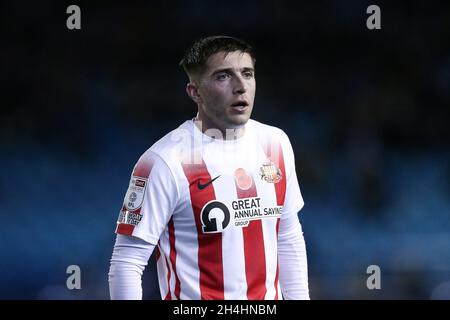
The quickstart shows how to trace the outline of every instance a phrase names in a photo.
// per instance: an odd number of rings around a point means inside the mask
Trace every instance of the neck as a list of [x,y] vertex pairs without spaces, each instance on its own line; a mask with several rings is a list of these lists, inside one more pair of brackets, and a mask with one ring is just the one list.
[[210,137],[215,139],[222,140],[235,140],[240,138],[244,136],[245,132],[245,125],[235,128],[219,128],[218,126],[211,123],[203,119],[198,115],[193,119],[194,123],[201,132]]

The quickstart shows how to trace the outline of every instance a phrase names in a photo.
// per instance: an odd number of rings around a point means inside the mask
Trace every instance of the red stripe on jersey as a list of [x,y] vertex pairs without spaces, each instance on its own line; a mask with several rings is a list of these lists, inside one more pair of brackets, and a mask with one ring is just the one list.
[[166,266],[168,271],[167,278],[167,285],[168,291],[166,296],[164,300],[172,300],[171,297],[170,283],[171,273],[170,267],[166,256],[165,258]]
[[134,226],[129,224],[124,224],[122,223],[118,225],[116,231],[117,234],[128,235],[132,235],[134,228]]
[[175,232],[174,227],[173,218],[171,218],[168,224],[169,239],[170,245],[170,260],[175,277],[175,296],[179,301],[180,298],[180,282],[176,269],[176,259],[177,255],[175,245]]
[[141,156],[134,168],[133,172],[133,176],[137,176],[146,179],[149,177],[150,173],[155,161],[153,153],[149,151],[148,151]]
[[[274,184],[275,191],[277,200],[277,205],[282,206],[284,205],[286,189],[286,182],[287,178],[285,168],[283,153],[281,144],[277,141],[271,140],[270,143],[263,145],[264,150],[267,157],[274,163],[279,167],[282,173],[282,178],[279,182]],[[278,257],[277,260],[277,267],[275,281],[275,287],[276,291],[275,300],[279,300],[278,293],[278,284],[279,274]],[[278,217],[277,222],[276,229],[277,239],[278,235],[280,219]]]
[[281,206],[284,205],[285,196],[286,190],[286,180],[287,180],[285,168],[284,158],[281,144],[277,141],[271,140],[270,143],[264,145],[263,147],[266,155],[272,162],[278,166],[282,173],[282,179],[278,182],[274,184],[277,200],[277,205]]
[[[147,180],[148,179],[154,164],[154,157],[150,156],[153,154],[148,151],[142,155],[136,164],[133,171],[132,176],[139,177]],[[118,224],[115,233],[127,235],[132,235],[135,226],[127,224],[122,223]],[[137,208],[136,210],[130,211],[131,212],[140,214],[141,208]],[[128,209],[123,204],[121,211],[124,212]]]
[[158,247],[157,245],[156,247],[156,251],[155,255],[156,261],[158,261],[161,255],[159,248],[159,241],[158,243]]
[[[266,279],[266,267],[264,243],[263,232],[261,220],[255,220],[250,222],[248,226],[242,228],[243,232],[244,251],[245,261],[245,268],[247,284],[247,298],[250,300],[264,300],[267,289],[265,285]],[[235,182],[238,198],[241,199],[252,197],[257,197],[257,192],[255,184],[252,178],[252,186],[247,190],[242,190],[239,186],[237,181],[235,179]]]
[[205,299],[224,300],[224,280],[223,269],[222,246],[222,233],[203,233],[201,218],[201,210],[208,202],[216,199],[212,182],[205,188],[200,190],[197,183],[206,183],[212,180],[203,159],[201,164],[182,164],[184,172],[189,183],[191,201],[197,230],[198,242],[198,259],[201,299]]
[[283,178],[279,182],[275,184],[275,187],[277,199],[277,204],[280,206],[284,205],[286,189],[286,182],[287,178],[286,173],[284,159],[281,145],[279,143],[278,148],[279,152],[278,153],[278,164],[283,176]]

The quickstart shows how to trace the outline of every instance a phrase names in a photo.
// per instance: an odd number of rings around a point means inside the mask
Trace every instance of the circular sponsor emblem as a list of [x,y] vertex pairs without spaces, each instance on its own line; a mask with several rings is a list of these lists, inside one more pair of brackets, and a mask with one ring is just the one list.
[[230,212],[226,205],[221,202],[216,200],[212,200],[205,205],[202,209],[200,214],[202,226],[203,233],[211,233],[222,232],[228,225],[230,221]]
[[249,190],[253,183],[253,180],[251,176],[242,168],[238,168],[235,172],[235,180],[238,187],[243,190]]

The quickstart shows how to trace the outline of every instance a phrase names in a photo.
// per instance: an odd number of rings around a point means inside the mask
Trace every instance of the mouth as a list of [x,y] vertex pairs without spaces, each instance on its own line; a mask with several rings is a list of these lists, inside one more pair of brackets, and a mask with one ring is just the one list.
[[241,111],[245,111],[245,110],[249,105],[247,101],[243,100],[239,100],[231,104],[231,107],[234,109],[232,110]]

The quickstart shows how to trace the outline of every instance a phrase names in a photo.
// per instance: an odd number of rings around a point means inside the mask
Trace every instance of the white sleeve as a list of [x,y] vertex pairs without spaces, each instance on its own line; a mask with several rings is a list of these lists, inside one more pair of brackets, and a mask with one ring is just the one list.
[[297,216],[291,214],[286,218],[280,220],[278,244],[279,272],[279,280],[283,298],[289,300],[309,300],[308,276],[306,247],[303,235],[302,228]]
[[281,139],[285,161],[286,179],[286,191],[285,198],[283,206],[281,220],[293,216],[297,217],[297,213],[302,209],[304,205],[304,201],[301,193],[299,184],[296,172],[295,161],[295,157],[292,146],[288,137],[283,131],[282,134],[282,139]]
[[141,277],[155,246],[141,239],[132,236],[120,235],[117,236],[110,264],[109,277],[109,286],[110,296],[112,300],[142,300],[142,292]]
[[135,165],[119,216],[117,223],[116,233],[140,238],[154,245],[158,243],[160,236],[166,227],[174,211],[178,201],[178,187],[173,174],[167,163],[158,155],[149,149],[141,157]]

